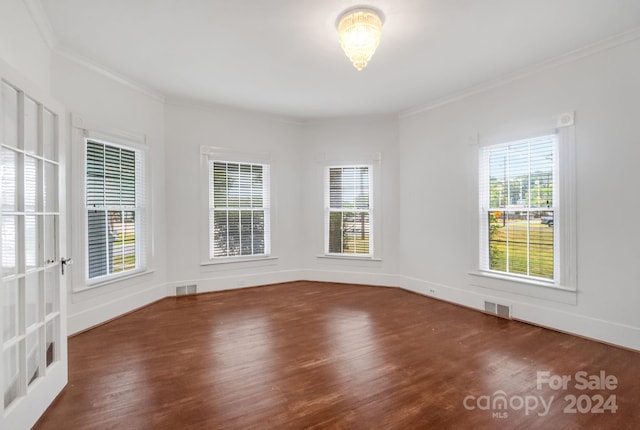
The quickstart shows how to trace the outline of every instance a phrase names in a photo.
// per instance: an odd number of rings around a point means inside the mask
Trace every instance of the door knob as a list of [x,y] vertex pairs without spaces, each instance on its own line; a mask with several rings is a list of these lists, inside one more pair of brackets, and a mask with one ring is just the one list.
[[74,264],[73,263],[73,260],[70,258],[61,258],[61,272],[63,276],[65,273],[65,266]]

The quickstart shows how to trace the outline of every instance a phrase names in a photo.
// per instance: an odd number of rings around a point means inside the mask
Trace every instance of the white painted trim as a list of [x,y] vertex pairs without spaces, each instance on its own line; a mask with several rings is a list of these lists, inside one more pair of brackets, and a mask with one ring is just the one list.
[[[76,260],[80,265],[78,269],[72,271],[72,280],[71,297],[74,304],[81,297],[89,296],[88,291],[100,290],[100,287],[110,286],[106,290],[111,291],[127,285],[131,278],[154,274],[155,268],[153,241],[153,224],[154,220],[152,208],[153,184],[151,176],[152,167],[150,140],[145,134],[103,127],[92,121],[85,120],[82,116],[72,112],[70,116],[71,170],[71,194],[74,198],[70,205],[72,223],[76,228],[72,242]],[[92,282],[87,275],[88,260],[87,247],[87,225],[85,200],[86,166],[85,153],[87,139],[93,139],[108,144],[129,147],[140,152],[142,157],[141,169],[143,186],[142,193],[143,197],[142,210],[143,221],[141,226],[142,240],[140,251],[142,259],[142,267],[123,275],[111,275],[106,279]]]
[[271,261],[273,265],[278,258],[279,257],[271,255],[261,257],[257,255],[256,256],[238,257],[231,257],[223,258],[201,262],[199,266],[212,266],[228,264],[241,263],[266,262]]
[[268,152],[261,152],[243,151],[222,147],[216,147],[204,145],[200,145],[200,154],[205,155],[218,161],[241,163],[249,163],[254,164],[269,163],[272,159],[272,155]]
[[68,333],[71,335],[83,331],[100,324],[166,297],[166,284],[159,284],[142,290],[138,290],[130,294],[124,294],[112,300],[106,301],[101,301],[93,306],[87,306],[81,311],[68,315]]
[[339,270],[329,269],[331,270],[308,269],[300,271],[300,275],[302,280],[325,282],[344,283],[370,286],[397,287],[400,285],[399,276],[394,274],[375,272],[360,272]]
[[372,256],[363,256],[343,254],[323,254],[321,255],[316,255],[316,258],[323,259],[327,259],[344,260],[367,261],[375,261],[377,262],[382,261],[382,258],[376,258]]
[[583,58],[633,41],[640,38],[640,26],[630,30],[558,56],[546,60],[519,70],[465,89],[455,92],[429,103],[403,110],[398,113],[398,118],[402,119],[414,116],[470,97],[505,85],[515,81],[520,80],[535,74],[569,63],[574,62]]
[[106,128],[101,125],[86,119],[78,113],[71,112],[71,126],[83,130],[86,137],[127,146],[132,146],[137,149],[143,150],[147,150],[149,146],[149,138],[143,133],[139,133],[113,128]]
[[214,276],[170,282],[167,286],[166,292],[167,296],[174,296],[176,287],[188,285],[197,285],[197,293],[204,293],[254,287],[280,283],[297,281],[301,279],[301,271],[297,270],[277,270],[252,274],[240,273],[226,274],[230,272],[226,272],[223,276]]
[[475,282],[472,278],[470,284],[471,286],[488,290],[493,290],[493,294],[503,292],[545,300],[573,305],[577,305],[577,291],[547,283],[534,281],[530,279],[513,276],[503,276],[499,274],[492,274],[480,271],[468,273],[472,277],[478,277]]
[[[513,319],[602,342],[621,346],[640,351],[640,328],[614,322],[594,318],[572,312],[560,310],[547,306],[544,300],[529,297],[526,302],[522,301],[519,295],[496,292],[475,291],[468,289],[462,289],[406,276],[399,276],[400,288],[423,295],[482,311],[484,311],[484,301],[486,300],[511,306]],[[432,288],[436,291],[435,295],[428,293]]]
[[[322,248],[317,249],[317,257],[336,260],[349,258],[355,260],[381,261],[383,245],[382,222],[383,205],[382,200],[382,152],[337,151],[321,152],[314,154],[314,160],[316,165],[321,168],[323,204],[323,231]],[[329,224],[328,221],[330,209],[329,204],[329,170],[334,167],[361,167],[364,166],[369,167],[369,210],[370,234],[372,238],[370,242],[370,253],[366,255],[332,254],[328,253]]]
[[[386,287],[394,287],[483,312],[485,300],[511,306],[513,319],[559,331],[640,351],[640,328],[614,322],[599,319],[549,307],[545,300],[528,297],[525,303],[520,295],[487,290],[459,288],[406,276],[384,273],[307,269],[299,270],[280,270],[251,274],[235,273],[196,279],[181,280],[154,286],[104,303],[100,303],[69,316],[69,334],[77,333],[163,298],[175,296],[175,287],[196,284],[198,293],[214,292],[305,280],[310,281],[327,282]],[[429,292],[434,289],[435,295]]]
[[40,33],[44,41],[51,50],[55,49],[58,45],[58,41],[49,19],[42,5],[41,0],[23,0],[33,21]]
[[161,92],[151,88],[124,75],[109,69],[95,61],[82,56],[62,46],[58,46],[52,51],[55,53],[73,62],[97,73],[113,81],[162,103],[165,103],[165,95]]
[[129,273],[125,272],[119,276],[115,276],[106,280],[99,282],[92,283],[88,283],[85,287],[77,289],[72,289],[72,294],[81,293],[88,290],[105,286],[116,283],[122,282],[127,280],[141,277],[147,275],[154,274],[155,270],[138,269],[138,270],[130,272]]
[[[504,291],[514,290],[521,294],[575,305],[577,298],[577,249],[576,216],[577,212],[576,187],[577,187],[575,157],[576,151],[575,126],[571,125],[554,128],[562,116],[570,115],[573,122],[574,112],[510,124],[503,124],[494,132],[469,139],[468,170],[472,174],[468,180],[470,233],[469,264],[469,274],[475,276],[474,286]],[[481,244],[486,244],[488,231],[480,228],[482,213],[486,213],[485,205],[487,196],[482,194],[481,183],[487,183],[488,177],[480,178],[486,174],[486,152],[491,146],[507,144],[515,137],[519,140],[533,139],[553,133],[557,138],[556,147],[557,155],[553,165],[554,194],[554,211],[556,218],[554,232],[554,280],[549,282],[507,273],[492,272],[480,266],[481,257],[488,261],[487,251]]]
[[[265,261],[277,259],[273,240],[277,235],[277,205],[275,205],[277,191],[274,186],[271,173],[276,170],[276,162],[269,152],[254,152],[238,151],[222,147],[211,147],[202,144],[200,148],[199,195],[199,218],[200,234],[199,247],[201,268],[227,263],[248,263],[252,268],[259,261]],[[245,163],[262,165],[264,169],[263,179],[264,183],[263,196],[267,197],[264,203],[269,204],[262,206],[269,211],[269,217],[265,219],[265,230],[267,223],[269,232],[268,245],[268,254],[242,257],[225,257],[220,260],[211,258],[210,253],[211,232],[210,227],[210,163],[214,161],[233,163]]]

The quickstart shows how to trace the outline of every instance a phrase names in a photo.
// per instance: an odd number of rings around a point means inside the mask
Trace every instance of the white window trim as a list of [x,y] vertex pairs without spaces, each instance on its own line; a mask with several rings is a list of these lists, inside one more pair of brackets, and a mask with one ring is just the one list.
[[[470,234],[471,238],[469,272],[472,277],[471,283],[475,286],[562,302],[575,304],[577,289],[576,268],[576,191],[575,138],[574,113],[570,112],[551,119],[540,121],[524,126],[520,123],[515,130],[492,134],[489,138],[479,137],[472,138],[469,165],[472,181],[470,188],[471,216]],[[554,240],[557,245],[556,252],[554,256],[556,269],[555,279],[551,281],[482,269],[480,265],[480,220],[482,207],[480,188],[480,166],[483,147],[556,133],[558,137],[556,172],[557,194],[554,206],[557,211],[554,222],[557,227]]]
[[[322,175],[323,215],[322,219],[323,227],[321,250],[315,257],[321,259],[350,260],[368,262],[382,262],[381,253],[382,246],[381,217],[381,172],[382,156],[380,152],[365,154],[356,154],[349,156],[330,154],[322,154],[316,157],[322,168]],[[330,167],[353,167],[355,166],[367,166],[371,169],[369,173],[370,181],[370,202],[369,206],[370,228],[373,238],[370,244],[371,248],[371,253],[367,255],[328,253],[328,224],[327,220],[329,208],[328,191],[325,187]]]
[[[200,145],[200,152],[200,260],[200,267],[222,265],[238,263],[262,263],[279,259],[274,253],[276,242],[276,208],[273,204],[274,200],[275,189],[273,185],[274,161],[269,153],[245,152],[219,147]],[[210,258],[209,189],[209,161],[222,161],[236,163],[269,165],[269,209],[270,241],[270,253],[263,255],[254,255],[214,258]]]
[[[153,247],[151,205],[150,154],[148,138],[144,135],[131,133],[120,130],[102,129],[98,126],[87,122],[84,118],[76,114],[71,114],[72,138],[72,154],[71,185],[72,205],[73,209],[71,218],[76,234],[71,238],[74,250],[74,259],[76,263],[73,268],[73,280],[72,293],[78,293],[100,287],[112,285],[136,277],[152,273],[152,251]],[[140,223],[141,244],[139,250],[141,261],[140,267],[136,269],[88,280],[87,223],[86,198],[86,140],[91,140],[137,150],[142,153],[142,175],[144,200],[143,205],[143,218]]]

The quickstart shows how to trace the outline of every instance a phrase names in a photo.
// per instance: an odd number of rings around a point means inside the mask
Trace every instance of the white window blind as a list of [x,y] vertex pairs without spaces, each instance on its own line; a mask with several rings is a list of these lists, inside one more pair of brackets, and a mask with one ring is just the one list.
[[215,259],[229,257],[234,257],[264,255],[270,255],[270,214],[269,165],[209,160],[209,259]]
[[556,221],[558,217],[558,171],[557,167],[558,137],[554,134],[483,147],[481,151],[480,166],[480,269],[544,280],[556,280],[558,267],[558,227]]
[[91,280],[142,268],[142,251],[143,195],[142,154],[139,150],[93,140],[86,140],[86,202],[87,224],[87,278]]
[[372,182],[370,166],[342,166],[338,167],[328,167],[325,176],[325,254],[373,256],[373,233],[371,215],[371,194]]

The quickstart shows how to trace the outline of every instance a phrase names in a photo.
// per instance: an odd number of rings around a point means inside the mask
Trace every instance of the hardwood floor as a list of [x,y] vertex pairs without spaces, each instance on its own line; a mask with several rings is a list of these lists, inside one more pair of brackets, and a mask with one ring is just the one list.
[[[310,428],[379,429],[447,428],[640,429],[640,354],[518,322],[501,319],[397,289],[308,282],[286,284],[176,298],[169,298],[69,339],[69,384],[36,425],[36,429],[288,429]],[[593,377],[602,373],[618,379],[615,389],[610,378],[608,389],[578,390],[575,385],[581,385],[580,370]],[[537,372],[549,371],[552,383],[559,379],[552,376],[570,375],[567,390],[537,383]],[[602,403],[604,413],[589,412],[601,401],[615,395],[616,413]],[[575,413],[564,413],[572,394],[578,399]],[[501,396],[508,404],[501,410]],[[541,401],[551,405],[546,411]]]

